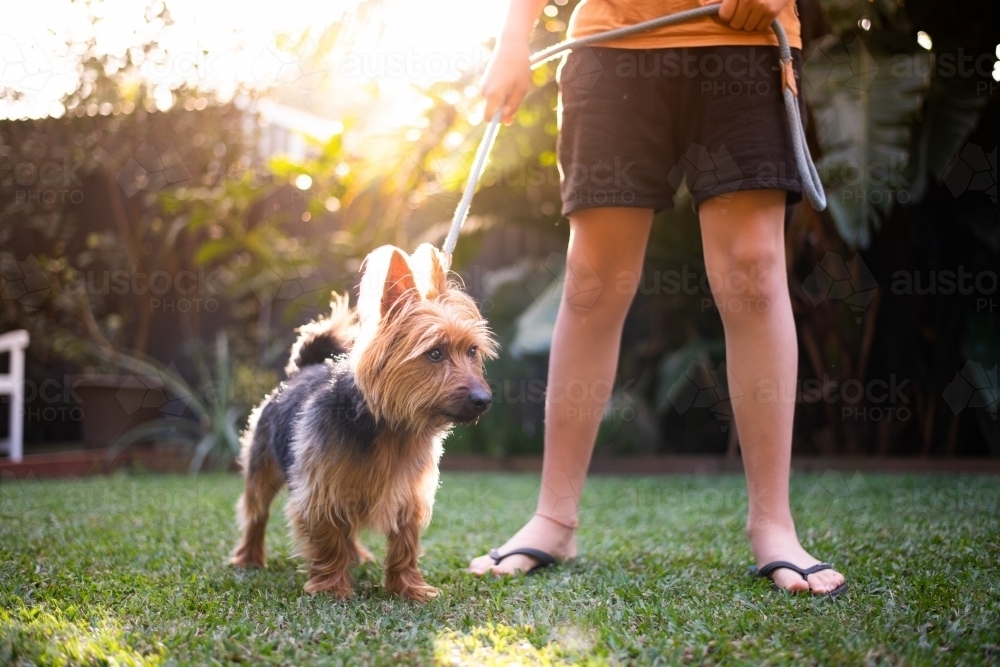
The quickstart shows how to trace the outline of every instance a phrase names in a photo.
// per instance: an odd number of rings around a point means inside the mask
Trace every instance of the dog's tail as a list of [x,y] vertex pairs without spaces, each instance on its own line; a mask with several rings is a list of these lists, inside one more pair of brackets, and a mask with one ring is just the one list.
[[305,366],[322,363],[327,360],[348,352],[356,336],[357,324],[357,316],[354,310],[350,308],[348,296],[335,293],[332,296],[330,314],[300,327],[296,330],[299,335],[290,352],[290,358],[285,370],[287,376],[291,376]]

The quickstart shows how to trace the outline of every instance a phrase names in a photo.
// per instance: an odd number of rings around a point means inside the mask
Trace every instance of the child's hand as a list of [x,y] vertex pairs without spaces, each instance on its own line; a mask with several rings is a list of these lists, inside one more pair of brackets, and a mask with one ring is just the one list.
[[502,119],[505,124],[510,124],[531,83],[531,73],[529,63],[530,52],[527,41],[501,39],[498,43],[486,71],[481,87],[481,93],[486,101],[484,119],[488,121],[498,109],[503,109]]
[[[785,6],[790,0],[721,0],[721,6],[719,12],[719,18],[734,29],[738,30],[767,32],[772,23]],[[715,4],[716,0],[705,4]]]

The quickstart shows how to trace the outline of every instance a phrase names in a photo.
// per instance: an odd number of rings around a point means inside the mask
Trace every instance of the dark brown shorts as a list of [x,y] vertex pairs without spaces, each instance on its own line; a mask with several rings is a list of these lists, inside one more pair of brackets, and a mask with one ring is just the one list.
[[[781,86],[777,47],[762,46],[723,46],[715,47],[646,49],[584,48],[570,53],[560,66],[558,76],[560,95],[558,155],[564,216],[581,209],[607,207],[672,208],[675,193],[685,178],[696,208],[706,199],[740,190],[763,189],[786,190],[788,204],[800,201],[802,188],[791,142]],[[792,49],[796,77],[801,87],[801,52]],[[805,118],[804,104],[800,95],[800,107]]]

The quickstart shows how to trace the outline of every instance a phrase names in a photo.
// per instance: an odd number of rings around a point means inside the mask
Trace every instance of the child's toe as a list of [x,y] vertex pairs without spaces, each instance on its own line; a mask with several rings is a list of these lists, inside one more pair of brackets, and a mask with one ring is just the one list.
[[809,590],[809,583],[802,578],[799,574],[791,570],[784,568],[780,568],[771,573],[771,579],[778,588],[786,590],[790,592],[800,592]]
[[824,570],[809,576],[809,586],[813,593],[820,594],[825,594],[831,592],[844,583],[845,579],[842,574],[833,570]]
[[491,570],[494,564],[494,562],[492,558],[488,556],[481,556],[473,559],[470,563],[468,570],[471,574],[482,575]]

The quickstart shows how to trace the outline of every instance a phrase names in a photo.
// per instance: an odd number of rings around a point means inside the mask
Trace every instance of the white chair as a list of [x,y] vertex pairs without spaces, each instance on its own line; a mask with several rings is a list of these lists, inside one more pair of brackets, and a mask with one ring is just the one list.
[[12,462],[20,462],[23,457],[23,438],[25,349],[29,346],[30,338],[27,330],[16,330],[0,335],[0,354],[10,353],[9,374],[0,374],[0,395],[11,395],[9,438],[5,440],[0,440],[0,452],[7,451]]

